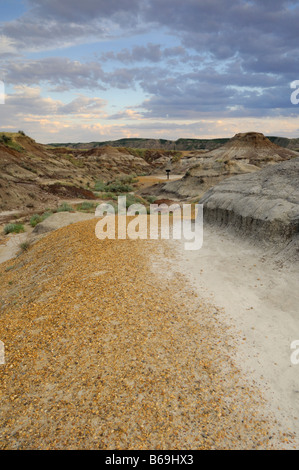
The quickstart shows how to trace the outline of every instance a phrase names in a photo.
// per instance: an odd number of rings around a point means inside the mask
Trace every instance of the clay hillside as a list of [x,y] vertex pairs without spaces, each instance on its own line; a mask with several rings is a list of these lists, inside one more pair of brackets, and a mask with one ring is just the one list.
[[285,243],[285,248],[281,256],[285,259],[299,260],[299,157],[291,160],[274,165],[268,166],[252,174],[240,175],[226,179],[206,192],[200,202],[204,206],[204,221],[226,227],[242,235],[266,242],[272,241]]
[[6,133],[0,135],[0,211],[35,209],[47,207],[59,202],[60,197],[95,199],[92,190],[96,180],[110,181],[123,175],[140,174],[147,174],[152,167],[144,159],[136,155],[132,155],[127,151],[123,151],[110,147],[106,147],[85,152],[81,151],[72,151],[62,148],[52,149],[35,141],[22,133]]
[[251,132],[248,133],[236,134],[231,140],[221,147],[210,152],[202,153],[197,156],[193,161],[197,161],[186,173],[182,179],[164,184],[158,184],[143,191],[143,195],[149,192],[156,195],[178,199],[195,198],[200,197],[210,188],[224,179],[235,175],[255,172],[266,166],[289,160],[298,156],[297,152],[278,146],[272,142],[261,133]]

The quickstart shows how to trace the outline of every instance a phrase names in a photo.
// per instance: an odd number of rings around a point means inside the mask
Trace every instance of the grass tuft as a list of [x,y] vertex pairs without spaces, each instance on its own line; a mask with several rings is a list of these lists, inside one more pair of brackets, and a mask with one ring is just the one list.
[[21,224],[17,224],[9,223],[11,224],[7,224],[4,228],[4,234],[15,233],[20,233],[25,231],[24,226]]

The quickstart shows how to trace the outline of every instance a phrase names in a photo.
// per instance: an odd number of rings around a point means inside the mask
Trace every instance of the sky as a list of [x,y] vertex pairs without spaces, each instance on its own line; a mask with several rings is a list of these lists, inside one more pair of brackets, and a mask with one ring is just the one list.
[[14,132],[21,130],[40,143],[105,141],[131,137],[171,139],[233,137],[236,133],[254,131],[276,136],[299,137],[299,105],[291,103],[291,83],[299,79],[299,2],[275,0],[41,0],[0,0],[0,74],[5,100],[0,106],[0,131]]

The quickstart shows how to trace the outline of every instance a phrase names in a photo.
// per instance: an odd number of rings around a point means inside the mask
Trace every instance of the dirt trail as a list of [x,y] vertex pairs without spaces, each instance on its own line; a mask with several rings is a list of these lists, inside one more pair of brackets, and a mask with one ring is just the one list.
[[298,377],[299,365],[291,363],[291,343],[299,338],[299,296],[298,292],[299,278],[299,266],[297,262],[291,263],[289,259],[283,261],[277,246],[260,247],[249,240],[235,236],[222,228],[204,224],[204,240],[202,248],[197,251],[185,251],[182,241],[173,241],[169,242],[174,253],[169,269],[186,275],[198,294],[208,299],[220,309],[221,319],[235,330],[234,336],[236,340],[235,358],[241,369],[252,382],[257,384],[266,398],[269,412],[275,414],[288,439],[288,433],[296,433],[295,446],[299,448],[299,422]]
[[220,320],[217,308],[203,300],[186,282],[181,274],[172,275],[167,267],[173,255],[166,242],[139,240],[97,240],[95,230],[95,220],[75,224],[53,232],[16,259],[0,265],[1,293],[0,337],[5,346],[6,365],[0,366],[1,393],[0,449],[246,449],[277,447],[282,444],[273,417],[263,414],[263,397],[253,384],[248,383],[233,360],[234,340],[228,328]]

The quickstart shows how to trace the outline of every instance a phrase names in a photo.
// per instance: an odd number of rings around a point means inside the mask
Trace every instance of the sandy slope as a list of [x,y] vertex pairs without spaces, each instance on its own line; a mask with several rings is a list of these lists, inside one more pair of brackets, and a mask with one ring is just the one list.
[[220,309],[220,317],[228,324],[233,326],[238,347],[234,354],[239,365],[253,383],[256,383],[266,396],[269,410],[274,412],[284,432],[288,430],[297,434],[296,443],[297,449],[299,444],[299,365],[292,365],[290,358],[292,351],[290,347],[292,341],[299,339],[299,264],[282,263],[274,248],[266,250],[260,248],[245,240],[236,237],[222,229],[205,225],[203,247],[198,251],[185,251],[182,241],[170,242],[176,256],[172,264],[173,269],[187,275],[199,294],[215,303]]
[[17,258],[0,265],[0,336],[5,346],[6,364],[0,366],[0,449],[11,449],[257,449],[281,446],[281,440],[274,421],[267,409],[263,409],[263,398],[256,384],[248,382],[234,361],[234,339],[220,316],[220,311],[207,301],[186,283],[181,273],[173,274],[170,269],[173,253],[167,242],[140,240],[114,240],[99,241],[95,236],[95,220],[77,223],[50,233]]

